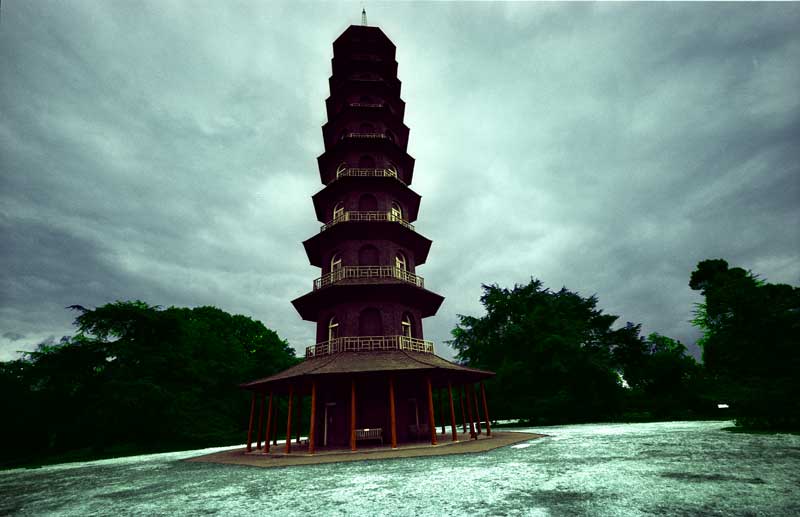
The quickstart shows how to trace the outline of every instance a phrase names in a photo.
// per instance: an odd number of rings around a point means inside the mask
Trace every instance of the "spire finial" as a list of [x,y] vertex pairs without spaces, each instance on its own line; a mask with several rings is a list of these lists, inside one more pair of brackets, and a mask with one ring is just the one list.
[[362,7],[362,15],[361,24],[362,26],[366,26],[367,24],[367,18],[365,8]]

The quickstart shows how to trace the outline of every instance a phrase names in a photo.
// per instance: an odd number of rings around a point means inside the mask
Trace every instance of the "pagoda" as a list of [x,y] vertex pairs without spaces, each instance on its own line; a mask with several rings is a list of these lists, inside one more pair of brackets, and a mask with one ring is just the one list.
[[[460,403],[462,429],[465,434],[469,417],[470,437],[478,437],[482,412],[490,436],[485,390],[480,382],[481,407],[474,384],[494,374],[456,364],[436,356],[433,342],[424,339],[422,320],[435,314],[445,298],[428,289],[416,269],[425,263],[432,241],[417,232],[413,224],[417,218],[421,196],[412,190],[414,160],[407,152],[409,129],[403,122],[405,104],[401,98],[394,44],[379,28],[364,24],[350,26],[333,43],[332,74],[329,80],[330,95],[326,101],[327,121],[322,128],[324,151],[317,159],[322,189],[311,197],[321,231],[303,242],[310,264],[322,270],[309,292],[291,301],[302,319],[316,323],[316,343],[306,348],[303,362],[278,374],[241,385],[252,392],[247,449],[251,452],[255,413],[258,400],[257,450],[261,448],[262,431],[265,439],[263,452],[269,452],[270,440],[275,441],[275,396],[287,397],[285,454],[292,451],[291,427],[298,397],[311,397],[307,449],[311,455],[319,448],[357,448],[363,440],[391,444],[424,440],[437,444],[436,414],[433,393],[438,390],[443,434],[446,420],[452,431],[444,438],[458,441],[454,391]],[[263,406],[267,406],[266,426]]]

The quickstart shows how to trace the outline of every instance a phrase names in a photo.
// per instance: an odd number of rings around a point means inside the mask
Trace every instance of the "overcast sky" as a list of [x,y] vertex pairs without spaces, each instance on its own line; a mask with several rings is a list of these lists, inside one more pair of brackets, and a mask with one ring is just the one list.
[[[699,335],[689,322],[699,295],[688,288],[688,277],[699,260],[718,257],[760,274],[770,282],[800,283],[800,4],[689,4],[367,3],[369,24],[379,26],[395,42],[410,135],[409,152],[416,160],[413,189],[423,196],[416,230],[434,241],[427,264],[418,269],[430,289],[447,297],[437,316],[424,320],[426,338],[435,340],[439,355],[453,357],[445,344],[460,314],[481,315],[481,283],[511,286],[537,277],[553,290],[564,286],[585,296],[596,294],[603,311],[692,345]],[[321,188],[315,158],[320,154],[333,40],[349,25],[360,23],[360,3],[177,2],[5,0],[0,15],[0,360],[9,360],[47,338],[73,333],[71,303],[94,307],[117,300],[137,299],[163,306],[213,306],[261,320],[301,351],[314,340],[314,324],[300,320],[289,301],[309,291],[320,270],[310,266],[300,242],[319,230],[310,196]]]

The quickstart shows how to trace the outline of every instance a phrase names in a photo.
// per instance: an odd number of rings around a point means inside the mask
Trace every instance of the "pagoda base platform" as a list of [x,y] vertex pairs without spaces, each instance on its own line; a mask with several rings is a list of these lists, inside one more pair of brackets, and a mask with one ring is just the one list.
[[249,454],[245,448],[228,450],[188,459],[183,461],[254,466],[264,468],[281,467],[372,460],[384,460],[388,459],[475,453],[483,452],[546,436],[533,433],[493,431],[491,438],[482,433],[477,440],[469,438],[469,433],[458,433],[458,442],[453,442],[449,432],[444,435],[437,434],[438,444],[434,446],[427,442],[405,443],[393,449],[388,445],[369,444],[359,445],[358,451],[318,448],[315,454],[308,454],[306,444],[301,440],[300,444],[292,443],[292,453],[285,454],[285,444],[282,440],[276,445],[272,445],[268,454],[254,448]]

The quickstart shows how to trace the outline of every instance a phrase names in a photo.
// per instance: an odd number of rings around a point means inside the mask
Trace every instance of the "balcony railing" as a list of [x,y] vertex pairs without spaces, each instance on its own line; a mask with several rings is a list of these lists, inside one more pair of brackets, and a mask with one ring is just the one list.
[[382,133],[366,132],[349,132],[344,135],[345,138],[351,138],[372,139],[390,139],[387,135]]
[[336,178],[347,176],[366,177],[392,177],[401,181],[398,176],[397,171],[389,168],[347,168],[345,169],[337,170]]
[[343,280],[352,279],[375,278],[393,278],[416,285],[417,287],[424,288],[424,279],[421,277],[399,267],[385,266],[345,266],[336,269],[318,279],[314,280],[313,289],[316,290],[333,284]]
[[350,221],[383,221],[396,222],[412,230],[415,230],[414,226],[405,220],[391,212],[371,211],[347,211],[340,214],[330,222],[321,226],[321,232],[326,230],[339,223]]
[[401,335],[392,335],[390,336],[364,336],[342,337],[336,338],[307,347],[305,357],[310,358],[344,352],[356,352],[390,350],[406,350],[434,354],[434,345],[432,341],[424,340]]
[[376,108],[380,108],[384,106],[384,104],[382,103],[373,103],[355,102],[351,102],[348,106],[355,107]]

